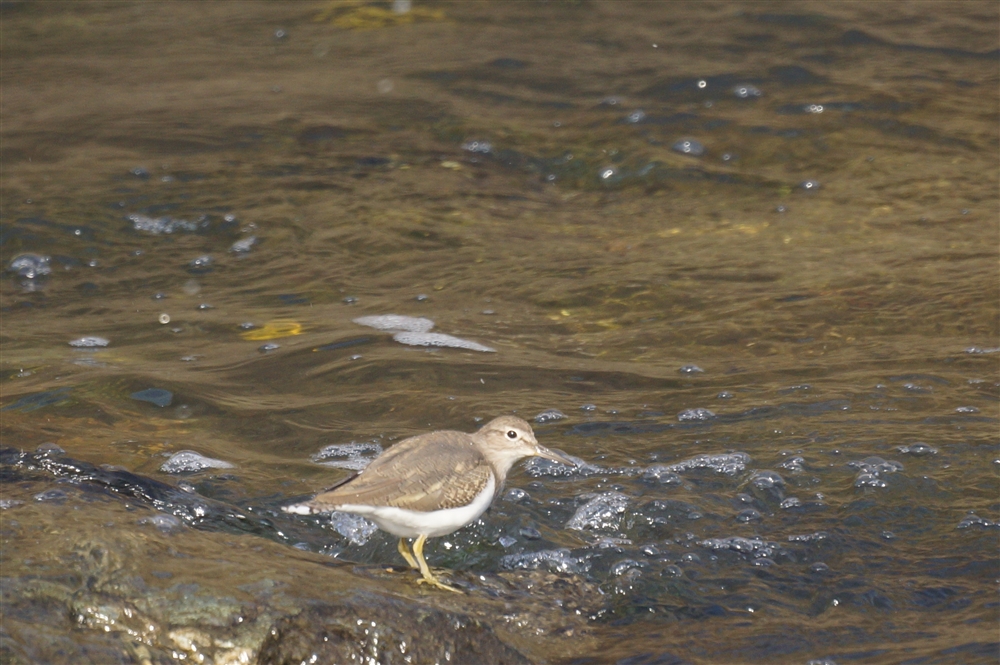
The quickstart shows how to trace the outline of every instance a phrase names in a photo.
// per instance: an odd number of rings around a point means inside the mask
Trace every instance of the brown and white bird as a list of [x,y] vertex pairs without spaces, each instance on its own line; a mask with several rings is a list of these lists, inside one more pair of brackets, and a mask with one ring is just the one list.
[[[449,534],[477,520],[487,509],[503,487],[507,473],[515,463],[526,457],[537,456],[573,466],[574,461],[539,444],[529,424],[521,418],[501,415],[471,434],[455,431],[436,431],[411,437],[399,442],[374,459],[363,471],[324,492],[307,502],[283,507],[285,513],[308,514],[339,511],[362,515],[399,539],[398,550],[411,567],[420,569],[422,577],[418,582],[453,591],[458,590],[439,581],[431,572],[422,553],[426,539]],[[406,538],[415,538],[412,556],[406,542]]]

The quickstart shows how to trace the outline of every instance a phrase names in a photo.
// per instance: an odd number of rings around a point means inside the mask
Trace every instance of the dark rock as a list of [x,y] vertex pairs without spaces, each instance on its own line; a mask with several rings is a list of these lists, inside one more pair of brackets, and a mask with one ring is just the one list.
[[299,614],[279,620],[271,629],[259,651],[257,665],[298,665],[304,662],[334,663],[377,662],[383,665],[442,662],[489,664],[525,664],[531,662],[516,650],[500,641],[491,628],[468,616],[437,609],[421,604],[373,594],[358,594],[341,604],[313,603]]

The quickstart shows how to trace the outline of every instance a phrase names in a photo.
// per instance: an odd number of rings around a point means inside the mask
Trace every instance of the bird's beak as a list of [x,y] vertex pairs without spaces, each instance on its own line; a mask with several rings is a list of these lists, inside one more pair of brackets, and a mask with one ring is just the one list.
[[536,444],[535,456],[541,457],[547,459],[573,467],[577,466],[576,462],[575,462],[563,453],[554,451],[539,444]]

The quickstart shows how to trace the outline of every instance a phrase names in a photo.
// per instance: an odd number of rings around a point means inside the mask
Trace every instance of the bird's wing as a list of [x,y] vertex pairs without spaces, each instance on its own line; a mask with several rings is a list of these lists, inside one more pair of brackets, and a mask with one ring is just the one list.
[[442,431],[412,437],[395,445],[377,458],[359,475],[343,484],[316,496],[308,505],[320,511],[335,510],[338,506],[349,505],[390,506],[418,511],[428,511],[465,506],[489,483],[492,472],[488,462],[469,441],[469,436],[463,433]]

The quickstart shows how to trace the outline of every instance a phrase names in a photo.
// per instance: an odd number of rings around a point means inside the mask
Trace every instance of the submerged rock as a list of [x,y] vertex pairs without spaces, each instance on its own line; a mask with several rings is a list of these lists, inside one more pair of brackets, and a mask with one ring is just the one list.
[[140,391],[131,394],[130,397],[136,400],[148,402],[160,407],[166,407],[170,405],[173,399],[173,393],[165,389],[151,388]]

